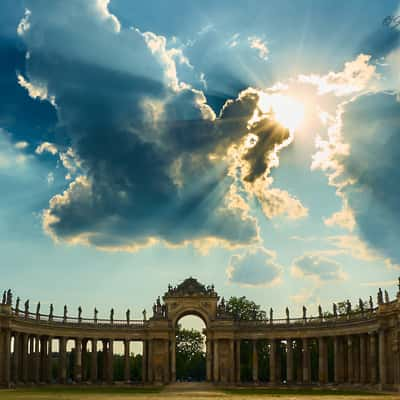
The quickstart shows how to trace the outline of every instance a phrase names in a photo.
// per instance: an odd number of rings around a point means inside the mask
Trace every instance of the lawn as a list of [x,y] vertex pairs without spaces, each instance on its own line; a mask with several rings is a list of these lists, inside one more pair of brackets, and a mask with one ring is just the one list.
[[252,400],[265,399],[293,400],[302,399],[317,400],[323,396],[333,400],[372,400],[380,397],[386,400],[400,399],[398,395],[387,395],[362,392],[348,391],[336,391],[309,389],[300,390],[282,389],[253,389],[249,388],[241,389],[206,389],[181,390],[175,387],[171,388],[157,388],[101,387],[49,387],[42,388],[16,389],[0,390],[0,400],[78,400],[82,399],[89,400],[100,400],[104,399],[117,400],[123,400],[132,399],[139,400],[172,399],[187,400],[185,399],[208,400],[212,399],[237,400],[243,400],[248,399]]

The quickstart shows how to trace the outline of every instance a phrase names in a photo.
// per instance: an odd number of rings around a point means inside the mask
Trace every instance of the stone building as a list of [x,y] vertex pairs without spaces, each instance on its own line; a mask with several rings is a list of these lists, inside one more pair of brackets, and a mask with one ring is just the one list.
[[[379,389],[397,390],[400,386],[399,322],[400,312],[400,292],[392,302],[380,290],[378,294],[378,304],[375,308],[371,299],[367,306],[362,301],[356,309],[352,310],[350,302],[346,304],[345,311],[340,313],[335,305],[331,314],[323,314],[321,310],[316,317],[309,317],[304,307],[302,317],[290,319],[288,309],[284,319],[273,319],[271,311],[270,318],[262,320],[236,320],[226,309],[224,300],[220,299],[213,286],[204,286],[195,279],[189,278],[176,287],[169,286],[164,296],[155,301],[152,318],[140,320],[131,320],[128,311],[125,320],[115,320],[112,311],[109,320],[98,319],[96,309],[93,319],[82,318],[80,309],[77,317],[70,317],[66,306],[62,317],[54,315],[52,306],[49,315],[40,313],[40,304],[36,308],[36,312],[30,312],[28,300],[21,311],[18,298],[14,304],[11,291],[5,292],[0,307],[0,385],[8,387],[13,384],[56,382],[67,383],[67,341],[74,342],[73,377],[74,382],[113,382],[113,351],[115,342],[120,341],[125,345],[124,362],[125,381],[129,381],[130,342],[139,341],[143,342],[142,381],[148,384],[167,383],[176,381],[176,332],[178,319],[186,315],[196,315],[204,321],[206,341],[206,377],[209,382],[233,385],[241,383],[241,344],[251,342],[252,378],[255,383],[260,382],[259,363],[259,344],[264,343],[268,356],[268,375],[265,380],[271,385],[302,385],[319,384],[356,385]],[[102,373],[100,377],[98,365],[98,343],[102,343]],[[82,363],[90,361],[90,374],[83,373],[86,369]],[[315,355],[318,365],[311,365],[311,351]],[[51,365],[57,357],[57,369],[56,374]],[[56,357],[53,347],[56,342],[58,351]]]

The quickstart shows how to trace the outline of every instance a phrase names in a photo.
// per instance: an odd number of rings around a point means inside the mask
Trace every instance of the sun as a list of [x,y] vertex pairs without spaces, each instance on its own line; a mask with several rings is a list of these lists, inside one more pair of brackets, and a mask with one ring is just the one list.
[[270,113],[273,118],[280,124],[293,132],[295,131],[304,119],[304,105],[293,97],[280,94],[268,94],[260,91],[258,106],[264,114]]

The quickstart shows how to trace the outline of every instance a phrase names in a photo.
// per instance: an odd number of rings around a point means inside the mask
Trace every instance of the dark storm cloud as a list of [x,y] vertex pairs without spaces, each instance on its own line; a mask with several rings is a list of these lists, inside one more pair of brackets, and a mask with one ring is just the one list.
[[[46,2],[38,1],[26,2],[30,13],[22,36],[30,53],[26,72],[29,85],[46,88],[48,99],[54,98],[59,120],[59,128],[68,135],[74,155],[80,167],[80,173],[63,193],[51,199],[49,209],[44,212],[44,227],[55,238],[74,242],[87,243],[106,248],[132,248],[157,240],[177,244],[206,239],[220,240],[234,244],[254,242],[258,236],[257,223],[242,210],[228,204],[227,195],[234,180],[226,174],[228,166],[223,158],[230,145],[239,143],[248,132],[248,123],[257,107],[258,97],[256,90],[246,90],[236,99],[226,103],[218,118],[207,104],[203,93],[180,83],[175,75],[174,53],[169,53],[159,37],[143,34],[136,30],[120,30],[118,22],[99,2],[73,0],[69,2],[60,1]],[[260,140],[245,159],[249,165],[249,182],[269,169],[264,157],[286,138],[285,134],[276,135],[277,127],[261,118],[253,127]]]
[[381,93],[363,96],[347,106],[343,119],[343,133],[344,141],[350,144],[350,155],[341,161],[347,175],[355,180],[354,184],[346,186],[344,191],[354,212],[355,219],[364,238],[369,244],[397,262],[400,262],[400,255],[398,243],[400,232],[399,222],[400,218],[400,170],[398,164],[400,157],[400,104],[396,95]]

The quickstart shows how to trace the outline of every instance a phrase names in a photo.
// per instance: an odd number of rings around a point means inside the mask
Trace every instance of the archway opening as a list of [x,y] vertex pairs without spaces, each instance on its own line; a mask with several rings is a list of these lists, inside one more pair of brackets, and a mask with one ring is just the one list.
[[178,320],[176,326],[176,380],[179,382],[186,381],[206,381],[206,337],[204,333],[206,326],[204,322],[200,317],[193,315],[186,315]]

